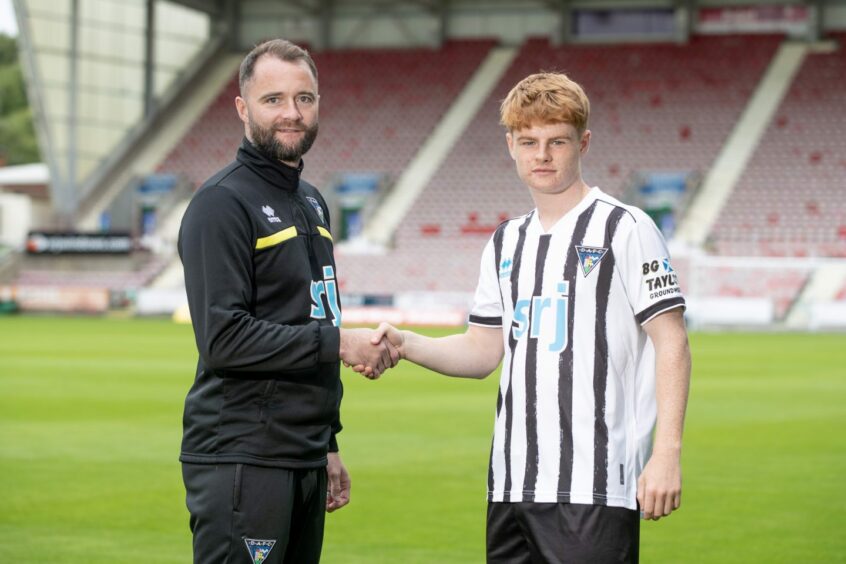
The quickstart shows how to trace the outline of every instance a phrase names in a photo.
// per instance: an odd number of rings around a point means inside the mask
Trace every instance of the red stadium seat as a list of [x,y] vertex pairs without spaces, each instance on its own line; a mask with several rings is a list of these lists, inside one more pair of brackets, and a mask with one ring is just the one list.
[[[796,76],[773,122],[768,129],[712,231],[711,238],[720,254],[757,254],[777,256],[846,256],[846,234],[843,223],[846,219],[846,192],[843,179],[846,166],[846,112],[846,51],[842,47],[838,52],[809,54]],[[750,231],[743,245],[737,246],[726,236],[725,227],[734,227],[748,223]],[[784,242],[776,246],[755,244],[760,240],[773,238],[773,230],[785,235]],[[846,44],[846,32],[832,35],[842,45]],[[779,222],[772,223],[772,214],[778,214]]]

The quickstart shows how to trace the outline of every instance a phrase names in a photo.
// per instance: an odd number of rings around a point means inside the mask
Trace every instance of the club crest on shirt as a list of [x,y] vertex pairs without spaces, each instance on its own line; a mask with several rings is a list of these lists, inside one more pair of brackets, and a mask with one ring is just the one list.
[[601,248],[581,246],[576,246],[577,255],[584,275],[586,278],[591,272],[600,262],[606,254],[608,249],[606,248]]
[[253,564],[259,564],[265,561],[276,542],[276,540],[264,540],[244,538],[246,546]]
[[321,222],[325,224],[325,219],[323,210],[317,199],[314,198],[307,195],[307,199],[315,210],[321,221]]
[[275,214],[275,210],[267,204],[262,207],[262,212],[267,216],[270,223],[280,223],[281,221]]

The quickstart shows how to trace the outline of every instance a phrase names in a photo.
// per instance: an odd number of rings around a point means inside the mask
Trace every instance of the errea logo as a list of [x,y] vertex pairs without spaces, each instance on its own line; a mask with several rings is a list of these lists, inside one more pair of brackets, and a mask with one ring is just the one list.
[[271,223],[280,223],[282,220],[275,216],[275,210],[268,205],[264,205],[261,209],[262,209],[263,213],[268,216],[268,221]]
[[512,271],[513,263],[513,259],[509,257],[502,260],[499,269],[499,278],[501,279],[510,277]]

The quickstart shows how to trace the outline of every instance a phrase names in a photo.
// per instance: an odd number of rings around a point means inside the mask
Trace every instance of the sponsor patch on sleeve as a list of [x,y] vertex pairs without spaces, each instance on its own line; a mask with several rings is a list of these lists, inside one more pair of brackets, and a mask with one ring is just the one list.
[[642,264],[642,270],[643,282],[649,295],[649,299],[653,300],[680,295],[681,291],[678,282],[678,278],[676,273],[672,266],[668,257],[661,257],[656,259]]

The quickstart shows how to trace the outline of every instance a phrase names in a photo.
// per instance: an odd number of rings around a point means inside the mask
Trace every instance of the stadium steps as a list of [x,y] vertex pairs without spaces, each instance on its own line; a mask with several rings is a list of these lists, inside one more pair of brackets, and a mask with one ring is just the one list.
[[194,78],[188,81],[174,98],[154,119],[147,123],[143,131],[138,134],[137,139],[126,148],[124,157],[107,169],[99,183],[92,191],[93,195],[80,205],[78,227],[83,230],[96,230],[99,226],[100,215],[119,194],[133,184],[131,179],[148,174],[157,166],[192,127],[237,70],[241,59],[240,55],[227,53],[222,49],[213,53],[197,72]]
[[513,47],[500,47],[492,49],[435,129],[403,172],[389,196],[384,200],[365,229],[364,236],[367,241],[384,247],[389,244],[395,231],[418,197],[432,179],[511,64],[519,50]]
[[729,137],[706,176],[696,196],[677,231],[676,239],[684,244],[698,247],[702,245],[746,167],[800,67],[807,52],[806,43],[783,42]]
[[167,266],[168,258],[142,251],[126,256],[71,256],[50,257],[24,256],[19,273],[13,285],[20,287],[68,288],[87,288],[106,289],[118,292],[133,291],[146,286]]
[[[393,248],[380,255],[337,257],[342,290],[350,294],[387,294],[406,291],[472,291],[478,277],[479,259],[487,237],[504,217],[515,217],[534,207],[528,192],[521,186],[506,148],[503,129],[498,122],[499,104],[516,82],[539,69],[563,69],[582,82],[592,99],[592,148],[584,162],[585,180],[618,197],[631,173],[644,170],[684,170],[704,172],[712,164],[784,38],[780,36],[696,36],[686,45],[666,44],[575,45],[553,46],[544,38],[528,40],[452,151],[397,228]],[[719,61],[736,60],[732,75],[726,75]]]
[[157,234],[161,240],[173,251],[166,265],[148,285],[153,288],[166,289],[180,288],[184,287],[184,276],[181,262],[176,251],[176,247],[181,220],[191,198],[186,198],[173,206],[162,222]]
[[841,289],[846,283],[846,262],[842,261],[824,263],[815,270],[810,279],[801,292],[785,319],[785,327],[793,329],[802,329],[808,327],[811,320],[811,310],[814,304],[836,301],[840,296]]
[[7,284],[14,280],[18,275],[20,269],[21,259],[21,255],[9,248],[0,246],[0,284]]
[[846,93],[846,33],[830,33],[831,43],[813,45],[782,104],[710,233],[708,240],[708,248],[721,255],[752,255],[782,257],[846,257],[846,193],[843,182],[846,171],[846,115],[843,111]]

